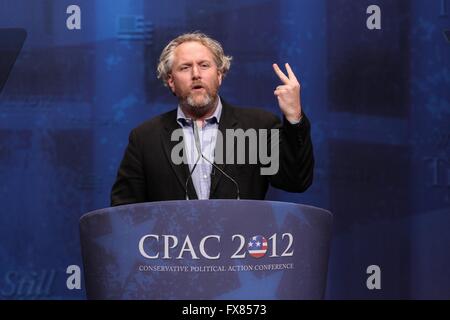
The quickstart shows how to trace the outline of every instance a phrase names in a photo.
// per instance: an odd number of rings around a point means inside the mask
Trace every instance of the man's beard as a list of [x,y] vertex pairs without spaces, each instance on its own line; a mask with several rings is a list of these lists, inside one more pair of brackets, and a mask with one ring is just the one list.
[[200,100],[194,98],[194,94],[190,93],[187,97],[183,97],[180,101],[180,106],[184,109],[185,113],[187,113],[197,119],[205,116],[209,112],[214,109],[217,103],[217,93],[213,96],[205,90],[205,92]]

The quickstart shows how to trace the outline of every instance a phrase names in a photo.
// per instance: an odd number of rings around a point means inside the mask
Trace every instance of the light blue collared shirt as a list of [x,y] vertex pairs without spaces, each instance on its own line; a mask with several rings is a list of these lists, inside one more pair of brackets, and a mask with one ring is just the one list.
[[[200,149],[204,157],[214,163],[214,154],[219,123],[222,110],[222,104],[219,97],[218,99],[218,104],[213,115],[205,120],[203,126],[199,128]],[[195,144],[193,125],[193,120],[186,117],[180,106],[178,106],[177,113],[177,121],[183,130],[184,146],[184,151],[186,154],[190,171],[192,169],[198,157],[198,153]],[[198,199],[209,199],[210,194],[211,178],[212,165],[202,158],[201,157],[192,175],[192,179],[197,195]]]

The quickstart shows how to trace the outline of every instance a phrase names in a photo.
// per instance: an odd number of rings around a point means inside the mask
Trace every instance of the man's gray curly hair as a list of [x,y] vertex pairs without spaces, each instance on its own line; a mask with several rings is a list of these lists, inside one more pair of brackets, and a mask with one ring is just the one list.
[[230,68],[232,57],[230,56],[226,56],[220,43],[203,33],[198,32],[186,33],[172,40],[163,50],[160,56],[159,63],[157,69],[157,77],[162,80],[165,86],[168,86],[167,82],[172,69],[174,54],[174,50],[181,44],[185,42],[194,41],[199,42],[209,49],[213,54],[215,62],[219,71],[220,71],[224,77]]

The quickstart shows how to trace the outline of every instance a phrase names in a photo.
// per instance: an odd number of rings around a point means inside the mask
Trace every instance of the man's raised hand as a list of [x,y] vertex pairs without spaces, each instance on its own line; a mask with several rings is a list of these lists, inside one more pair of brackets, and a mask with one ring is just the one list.
[[277,65],[278,64],[273,64],[273,68],[275,72],[282,82],[283,84],[276,87],[274,93],[278,100],[279,106],[288,121],[292,122],[292,123],[300,121],[301,117],[301,105],[300,92],[301,86],[291,68],[288,63],[286,63],[287,77]]

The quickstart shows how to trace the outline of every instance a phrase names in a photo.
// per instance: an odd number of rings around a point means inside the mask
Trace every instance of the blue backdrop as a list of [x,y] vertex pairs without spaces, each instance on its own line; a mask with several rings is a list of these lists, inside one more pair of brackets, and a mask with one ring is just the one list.
[[[327,299],[363,298],[450,298],[450,47],[444,31],[450,29],[450,0],[373,0],[301,0],[182,1],[104,0],[51,1],[0,0],[0,28],[24,28],[27,37],[0,95],[0,299],[84,299],[84,290],[67,290],[67,265],[81,265],[78,220],[86,212],[108,206],[110,190],[131,129],[148,118],[174,108],[177,102],[156,77],[156,65],[160,52],[170,39],[186,31],[201,30],[222,42],[226,52],[234,57],[231,69],[221,88],[221,95],[233,104],[260,107],[279,113],[273,89],[279,84],[270,64],[289,62],[301,81],[303,106],[311,121],[316,167],[313,186],[304,194],[293,194],[271,189],[267,199],[311,204],[334,212],[333,239],[329,266]],[[81,30],[68,30],[66,8],[73,3],[81,8]],[[368,290],[366,267],[375,264],[381,267],[381,290]],[[381,8],[381,30],[368,30],[366,7],[374,4]]]

